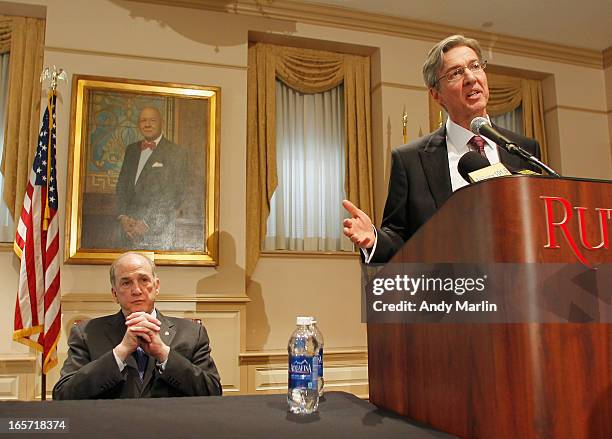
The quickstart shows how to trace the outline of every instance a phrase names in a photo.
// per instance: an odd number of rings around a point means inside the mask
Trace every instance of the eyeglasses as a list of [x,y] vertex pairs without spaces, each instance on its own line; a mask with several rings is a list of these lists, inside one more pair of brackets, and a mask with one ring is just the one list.
[[466,66],[457,67],[451,70],[440,77],[436,81],[436,85],[442,78],[446,78],[447,82],[455,82],[463,78],[465,74],[466,69],[468,69],[475,74],[479,73],[485,69],[487,65],[487,61],[485,60],[480,61],[476,60],[470,63]]

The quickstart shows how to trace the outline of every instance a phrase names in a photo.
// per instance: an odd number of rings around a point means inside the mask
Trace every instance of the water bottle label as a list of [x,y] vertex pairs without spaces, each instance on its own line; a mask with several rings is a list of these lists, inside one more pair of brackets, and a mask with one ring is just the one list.
[[319,351],[318,358],[318,362],[319,376],[323,376],[323,349],[322,347]]
[[317,389],[318,367],[318,360],[316,356],[310,356],[298,355],[289,357],[289,387],[294,388]]

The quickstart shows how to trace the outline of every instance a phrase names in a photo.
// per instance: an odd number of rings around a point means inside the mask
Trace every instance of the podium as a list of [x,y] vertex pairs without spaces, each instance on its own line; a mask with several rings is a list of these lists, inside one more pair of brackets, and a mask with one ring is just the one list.
[[[368,322],[368,348],[370,401],[376,405],[463,438],[612,438],[612,324],[600,323],[388,324]],[[422,226],[390,262],[439,263],[554,263],[581,264],[592,267],[612,263],[612,182],[580,179],[514,176],[484,181],[459,190]],[[609,304],[611,291],[602,290],[612,285],[611,279],[598,291]],[[528,295],[537,295],[539,291],[533,290]]]

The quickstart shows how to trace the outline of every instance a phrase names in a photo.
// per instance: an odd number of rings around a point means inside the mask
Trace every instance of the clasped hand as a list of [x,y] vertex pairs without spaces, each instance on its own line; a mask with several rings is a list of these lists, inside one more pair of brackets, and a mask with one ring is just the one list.
[[125,323],[127,327],[125,334],[121,342],[116,348],[116,352],[123,361],[140,346],[147,353],[156,358],[159,362],[163,362],[167,360],[170,348],[162,341],[159,334],[161,325],[160,321],[149,314],[145,312],[135,312],[127,316]]
[[139,237],[144,235],[149,229],[148,225],[142,220],[134,219],[126,215],[120,216],[120,220],[122,228],[126,235],[130,240],[134,240]]

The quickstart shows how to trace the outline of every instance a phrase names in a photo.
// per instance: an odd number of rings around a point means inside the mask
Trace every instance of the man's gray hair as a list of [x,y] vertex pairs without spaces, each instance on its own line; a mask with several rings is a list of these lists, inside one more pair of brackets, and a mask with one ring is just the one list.
[[143,254],[136,252],[130,251],[122,254],[114,260],[110,267],[109,274],[111,286],[114,288],[116,283],[115,274],[115,270],[118,263],[125,257],[132,255],[136,255],[147,261],[149,264],[153,278],[157,278],[156,273],[156,267],[154,261],[149,258]]
[[457,47],[469,47],[475,51],[479,60],[482,61],[482,48],[477,40],[460,35],[452,35],[439,42],[431,48],[422,69],[424,81],[428,89],[433,88],[437,88],[438,83],[437,79],[440,74],[440,70],[443,64],[443,55],[451,49]]

